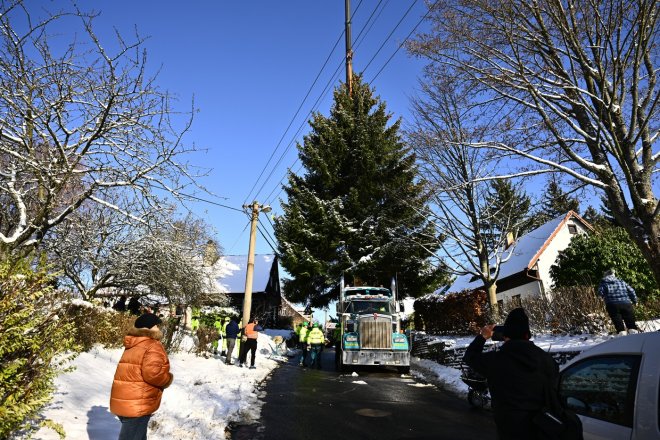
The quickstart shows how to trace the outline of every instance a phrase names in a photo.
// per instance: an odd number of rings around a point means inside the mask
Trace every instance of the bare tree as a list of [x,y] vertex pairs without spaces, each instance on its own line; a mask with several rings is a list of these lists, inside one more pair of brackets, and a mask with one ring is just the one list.
[[408,139],[419,161],[421,174],[429,186],[433,221],[436,227],[445,264],[448,270],[459,276],[469,275],[482,282],[487,291],[492,310],[497,311],[496,285],[501,266],[512,254],[513,248],[508,248],[507,241],[510,232],[518,231],[525,220],[516,211],[517,205],[494,206],[489,199],[489,179],[495,168],[483,150],[470,148],[471,143],[481,140],[489,126],[478,122],[478,116],[453,83],[437,80],[422,85],[424,97],[414,101],[415,124],[408,132]]
[[658,101],[656,64],[658,59],[658,3],[654,1],[594,0],[449,0],[434,2],[430,16],[434,31],[420,36],[410,47],[414,53],[430,59],[427,76],[450,75],[471,94],[471,101],[500,122],[484,140],[472,143],[473,147],[486,148],[500,158],[518,158],[517,176],[550,172],[568,174],[576,185],[586,185],[603,191],[614,216],[633,238],[652,268],[656,279],[660,282],[660,206],[653,190],[660,152],[656,145],[658,133]]
[[[176,219],[171,208],[170,217],[150,217],[148,226],[141,222],[133,222],[128,218],[105,206],[96,204],[85,204],[63,222],[52,230],[43,240],[55,270],[61,272],[60,285],[68,287],[87,300],[111,291],[137,295],[152,294],[163,296],[177,303],[195,303],[214,290],[205,265],[205,257],[210,253],[219,258],[222,251],[211,238],[212,228],[202,220],[189,215]],[[113,198],[113,203],[119,207],[123,203]]]
[[[180,197],[180,190],[194,183],[195,176],[183,156],[193,149],[184,145],[183,137],[192,123],[192,113],[178,114],[173,110],[171,96],[157,87],[155,78],[147,75],[142,39],[137,35],[132,43],[117,35],[114,51],[102,44],[93,29],[93,15],[76,10],[69,13],[54,13],[39,21],[21,1],[3,3],[0,7],[0,203],[3,207],[0,217],[0,253],[28,252],[50,230],[61,223],[84,204],[100,204],[140,221],[144,215],[164,209],[163,197]],[[68,29],[76,25],[84,31],[62,50],[53,49],[61,42],[51,44],[50,28],[55,22]],[[130,212],[113,203],[111,195],[117,192],[129,200]]]

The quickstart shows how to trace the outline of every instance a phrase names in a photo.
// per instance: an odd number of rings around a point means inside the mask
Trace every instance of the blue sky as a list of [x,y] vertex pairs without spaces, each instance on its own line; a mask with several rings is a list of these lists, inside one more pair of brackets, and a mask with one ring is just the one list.
[[[254,199],[273,204],[273,214],[281,213],[276,196],[281,195],[279,183],[297,159],[295,144],[308,129],[306,122],[313,107],[328,115],[332,99],[332,89],[344,80],[343,60],[345,43],[343,36],[322,72],[321,68],[344,29],[344,0],[301,1],[200,1],[194,2],[114,0],[110,2],[83,2],[79,5],[85,10],[92,8],[102,14],[95,20],[95,29],[106,44],[112,44],[114,27],[129,37],[136,26],[141,36],[147,36],[148,66],[155,71],[160,68],[158,84],[179,97],[180,110],[188,109],[193,95],[198,112],[186,141],[206,150],[191,157],[191,163],[211,169],[208,177],[201,180],[201,184],[224,199],[200,196],[237,209]],[[410,57],[403,48],[387,63],[389,59],[426,12],[423,0],[352,0],[353,19],[354,71],[362,72],[388,106],[394,117],[409,117],[409,96],[414,94],[423,63]],[[219,241],[227,254],[246,254],[248,249],[247,217],[241,212],[202,202],[193,205],[195,212],[216,228]],[[258,254],[273,252],[260,234],[255,248]],[[321,75],[304,103],[303,99],[320,71]],[[69,3],[56,1],[43,4],[66,7]],[[263,227],[272,234],[272,227],[262,218]],[[375,9],[371,24],[370,28],[364,26]],[[385,41],[400,20],[401,22],[390,38]],[[328,82],[332,86],[322,93]]]

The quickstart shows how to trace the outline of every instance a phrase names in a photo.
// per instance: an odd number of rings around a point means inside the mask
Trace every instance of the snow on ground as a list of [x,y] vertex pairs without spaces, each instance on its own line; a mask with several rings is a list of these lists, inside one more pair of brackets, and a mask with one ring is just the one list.
[[[275,360],[281,352],[273,341],[274,336],[289,337],[290,331],[268,330],[259,334],[256,370],[224,365],[221,358],[204,358],[183,352],[170,355],[171,369],[175,381],[164,393],[161,406],[151,419],[149,433],[150,440],[172,440],[219,439],[224,438],[227,426],[233,422],[248,423],[259,418],[262,396],[257,387],[279,363]],[[63,425],[69,440],[116,440],[120,429],[120,421],[109,412],[109,396],[115,369],[123,350],[96,348],[80,355],[73,361],[74,370],[56,378],[56,391],[52,403],[42,412],[43,416]],[[467,386],[460,380],[460,370],[440,365],[432,361],[412,358],[412,375],[463,397],[467,394]],[[587,335],[567,336],[537,335],[533,342],[549,351],[582,351],[613,337],[608,335]],[[467,347],[473,337],[434,336],[432,343],[444,342],[450,348]],[[33,438],[43,440],[59,440],[58,434],[48,428],[42,428]],[[644,331],[660,331],[660,320],[638,323]],[[354,383],[361,384],[365,382],[357,379]],[[234,352],[234,362],[238,361]],[[350,376],[358,377],[355,372]]]
[[[411,357],[411,373],[414,377],[423,381],[432,383],[443,389],[447,390],[463,397],[467,395],[468,387],[461,379],[461,370],[441,365],[433,361]],[[602,334],[585,334],[581,335],[538,335],[532,339],[536,345],[549,352],[563,352],[584,351],[613,337],[612,335]],[[444,343],[448,349],[466,348],[474,338],[473,336],[466,337],[462,336],[429,336],[433,339],[428,344],[439,343]],[[637,326],[645,332],[660,330],[660,319],[649,321],[638,321]],[[486,345],[501,344],[501,342],[488,341]]]
[[[171,386],[164,391],[161,406],[150,420],[149,436],[150,440],[199,439],[223,439],[228,424],[235,421],[248,422],[259,418],[261,406],[257,387],[279,363],[267,358],[277,349],[271,338],[277,335],[288,337],[289,331],[268,331],[259,334],[256,364],[256,369],[240,368],[236,365],[227,366],[220,357],[203,358],[190,353],[176,353],[169,356],[174,380]],[[56,380],[56,390],[53,400],[42,413],[43,416],[63,425],[68,439],[115,440],[119,434],[120,422],[109,410],[109,397],[115,370],[124,349],[107,349],[96,347],[89,352],[80,354],[73,362],[74,370],[59,376]],[[59,436],[50,428],[42,428],[33,438],[43,440],[59,440]],[[235,349],[233,362],[237,362],[237,353]]]

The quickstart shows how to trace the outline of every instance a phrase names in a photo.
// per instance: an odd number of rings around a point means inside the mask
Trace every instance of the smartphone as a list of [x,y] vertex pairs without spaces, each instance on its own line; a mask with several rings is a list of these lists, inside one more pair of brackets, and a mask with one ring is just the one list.
[[493,334],[491,338],[494,341],[504,341],[504,326],[502,325],[496,325],[493,330]]

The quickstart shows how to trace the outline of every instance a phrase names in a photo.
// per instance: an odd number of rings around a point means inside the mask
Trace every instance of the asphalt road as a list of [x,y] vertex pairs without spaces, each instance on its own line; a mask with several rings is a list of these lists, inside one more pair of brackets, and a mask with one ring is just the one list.
[[409,439],[494,440],[496,436],[491,411],[472,409],[466,401],[434,386],[418,382],[409,376],[402,376],[393,369],[364,368],[357,370],[358,376],[353,376],[349,373],[340,374],[335,372],[333,363],[334,351],[328,350],[323,353],[323,370],[298,367],[297,359],[273,371],[264,388],[265,398],[260,425],[234,427],[230,434],[232,440],[288,440]]

